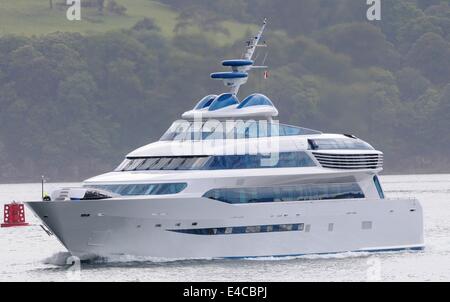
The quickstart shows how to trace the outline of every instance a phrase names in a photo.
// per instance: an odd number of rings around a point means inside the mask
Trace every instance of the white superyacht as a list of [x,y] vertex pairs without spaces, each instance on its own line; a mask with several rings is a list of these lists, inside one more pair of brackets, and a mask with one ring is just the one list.
[[51,193],[51,200],[26,203],[72,255],[85,259],[126,255],[180,259],[268,257],[366,251],[418,250],[424,248],[422,207],[417,199],[386,199],[378,177],[383,165],[383,153],[353,135],[327,134],[314,130],[282,124],[277,121],[278,111],[270,99],[261,94],[253,94],[240,101],[238,97],[239,87],[246,82],[251,70],[266,66],[256,66],[252,59],[261,39],[266,22],[258,33],[249,43],[242,59],[222,61],[224,66],[231,67],[231,71],[211,74],[211,78],[223,80],[231,92],[205,97],[191,110],[184,113],[181,120],[175,122],[159,141],[142,147],[128,154],[123,162],[112,172],[88,179],[78,188],[63,188]]

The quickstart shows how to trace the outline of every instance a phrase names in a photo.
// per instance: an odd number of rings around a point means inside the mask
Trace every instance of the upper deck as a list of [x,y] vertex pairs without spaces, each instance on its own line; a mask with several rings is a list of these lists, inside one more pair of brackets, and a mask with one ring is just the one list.
[[[275,173],[279,177],[284,174],[305,172],[310,174],[331,173],[349,173],[367,170],[375,173],[381,171],[383,160],[382,152],[376,150],[369,144],[352,135],[338,134],[326,134],[316,130],[283,124],[275,120],[279,112],[272,101],[265,95],[257,93],[252,94],[240,100],[238,96],[239,87],[246,83],[252,69],[266,69],[266,66],[256,66],[253,57],[266,25],[265,21],[262,28],[249,44],[242,58],[223,61],[222,65],[233,71],[212,73],[211,78],[223,80],[230,91],[219,95],[212,94],[200,99],[192,109],[183,113],[182,120],[175,121],[158,142],[152,143],[132,151],[113,173],[99,178],[104,179],[111,177],[116,181],[136,178],[161,177],[170,174],[169,178],[180,177],[191,177],[195,175],[209,176],[208,172],[214,171],[235,176],[261,173],[260,169],[266,170],[261,174]],[[246,170],[235,173],[231,170]],[[186,171],[191,171],[188,176],[184,175]]]

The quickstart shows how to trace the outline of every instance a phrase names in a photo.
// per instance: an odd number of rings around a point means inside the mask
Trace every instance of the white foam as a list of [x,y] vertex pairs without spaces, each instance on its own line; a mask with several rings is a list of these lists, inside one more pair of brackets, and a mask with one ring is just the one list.
[[282,261],[300,259],[312,260],[321,259],[338,259],[359,258],[363,258],[375,254],[374,252],[343,252],[345,253],[323,254],[317,254],[293,256],[279,256],[257,257],[228,258],[174,258],[152,257],[143,256],[125,255],[114,255],[106,257],[100,257],[90,260],[90,263],[100,264],[115,263],[137,263],[141,262],[162,263],[197,261],[221,261],[226,260],[231,261],[235,260],[256,261]]
[[300,255],[296,256],[292,256],[276,257],[272,256],[268,257],[254,257],[244,258],[245,260],[256,261],[282,261],[300,259],[312,260],[325,259],[340,259],[355,258],[359,258],[368,257],[374,253],[368,252],[345,252],[343,253],[321,254]]
[[49,264],[59,266],[63,266],[67,265],[67,259],[72,256],[69,252],[58,252],[47,258],[43,260],[44,265],[45,264]]
[[124,255],[110,255],[106,257],[99,257],[89,260],[90,263],[98,264],[117,263],[133,263],[140,262],[145,263],[143,262],[160,263],[166,263],[184,261],[210,261],[214,259],[212,258],[174,258],[154,257],[146,256]]

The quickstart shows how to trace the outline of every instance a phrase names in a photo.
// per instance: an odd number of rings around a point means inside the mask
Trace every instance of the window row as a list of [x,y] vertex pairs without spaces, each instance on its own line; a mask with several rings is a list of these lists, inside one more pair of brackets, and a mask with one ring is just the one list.
[[154,195],[161,195],[176,194],[181,192],[187,187],[187,183],[167,183],[163,184],[131,184],[109,185],[86,185],[85,187],[101,189],[107,191],[124,196]]
[[321,134],[321,132],[315,130],[299,127],[274,123],[269,123],[266,121],[230,121],[224,122],[213,120],[202,123],[198,122],[198,123],[186,121],[176,121],[166,132],[160,139],[162,141],[174,141],[197,140],[214,140],[237,139],[271,137]]
[[199,235],[220,235],[243,234],[250,234],[259,233],[276,232],[299,231],[304,231],[304,223],[299,223],[297,224],[291,224],[271,225],[249,226],[228,227],[216,228],[189,229],[177,230],[172,230],[170,231],[181,233]]
[[118,166],[115,171],[134,171],[157,170],[216,170],[239,169],[277,168],[306,167],[312,167],[316,165],[310,157],[304,152],[282,152],[266,155],[258,154],[212,156],[167,157],[161,157],[141,158],[127,159]]
[[316,200],[345,199],[364,198],[365,196],[360,186],[356,183],[345,183],[341,184],[331,183],[326,184],[306,184],[294,186],[263,187],[249,188],[238,188],[216,189],[211,190],[204,194],[204,197],[232,204],[261,203],[299,201]]

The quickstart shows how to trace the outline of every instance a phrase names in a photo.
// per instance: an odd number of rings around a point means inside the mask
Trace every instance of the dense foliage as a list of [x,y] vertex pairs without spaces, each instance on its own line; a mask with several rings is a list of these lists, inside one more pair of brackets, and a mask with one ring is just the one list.
[[57,33],[38,37],[0,36],[0,182],[38,180],[43,173],[53,181],[76,180],[111,169],[128,151],[158,138],[171,122],[206,94],[219,93],[226,89],[219,83],[209,80],[208,73],[217,71],[219,59],[237,57],[245,44],[240,42],[224,47],[201,35],[191,35],[179,29],[186,24],[194,24],[210,32],[227,32],[221,26],[221,21],[230,20],[245,23],[259,23],[262,16],[270,16],[270,30],[266,36],[269,46],[268,61],[271,77],[265,81],[257,72],[241,92],[240,98],[257,90],[268,95],[279,106],[281,121],[331,132],[354,133],[385,152],[387,172],[449,171],[450,167],[448,152],[450,148],[450,9],[448,1],[430,0],[383,0],[382,21],[372,22],[365,21],[366,1],[344,0],[285,0],[281,2],[272,0],[163,0],[181,13],[175,39],[165,38],[151,19],[145,19],[131,29],[92,35]]

